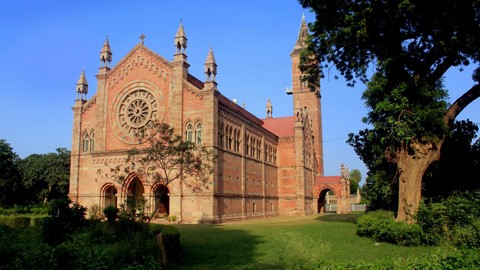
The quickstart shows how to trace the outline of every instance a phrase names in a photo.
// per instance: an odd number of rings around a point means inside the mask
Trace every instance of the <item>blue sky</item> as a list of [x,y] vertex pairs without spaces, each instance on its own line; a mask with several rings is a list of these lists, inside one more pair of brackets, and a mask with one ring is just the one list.
[[[218,66],[217,80],[219,89],[226,97],[238,100],[239,104],[245,103],[246,109],[261,118],[265,118],[265,105],[268,98],[273,102],[273,117],[292,116],[292,97],[285,94],[285,88],[291,86],[290,54],[296,41],[302,15],[305,14],[307,22],[314,21],[314,15],[300,6],[296,0],[266,1],[215,1],[126,1],[112,0],[94,1],[90,0],[78,1],[43,0],[39,1],[3,0],[0,12],[0,77],[1,81],[0,98],[0,139],[5,139],[22,158],[34,153],[52,153],[58,146],[71,149],[72,111],[75,95],[75,85],[83,67],[89,83],[88,99],[96,92],[96,75],[99,65],[99,53],[107,34],[112,48],[114,65],[138,43],[140,34],[146,34],[145,45],[168,60],[172,60],[174,51],[173,38],[182,19],[188,41],[187,55],[191,74],[203,80],[203,65],[210,47],[213,49]],[[348,88],[343,80],[335,80],[336,71],[331,69],[321,81],[325,175],[338,175],[341,162],[347,164],[350,169],[359,169],[365,179],[366,169],[351,147],[345,143],[348,133],[357,131],[366,127],[360,120],[366,113],[361,96],[364,85]],[[463,73],[456,69],[448,72],[446,82],[452,101],[474,84],[470,78],[471,69],[467,68]],[[460,115],[459,120],[468,118],[476,123],[480,122],[480,101],[475,101]]]

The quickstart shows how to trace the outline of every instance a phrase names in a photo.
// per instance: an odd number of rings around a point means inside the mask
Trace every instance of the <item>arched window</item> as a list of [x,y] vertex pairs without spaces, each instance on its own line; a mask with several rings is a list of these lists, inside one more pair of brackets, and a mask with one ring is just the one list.
[[228,139],[228,149],[231,150],[232,150],[232,141],[233,139],[232,128],[231,125],[228,129],[228,135],[227,133]]
[[186,130],[186,141],[190,142],[194,142],[193,139],[193,125],[190,123],[188,123]]
[[239,130],[235,129],[234,132],[234,150],[235,152],[239,152],[239,137],[240,133]]
[[93,130],[90,135],[90,151],[93,152],[95,151],[95,134]]
[[219,132],[218,140],[218,144],[220,148],[223,148],[224,144],[224,125],[222,121],[219,126],[219,129],[218,134]]
[[195,143],[197,144],[201,144],[202,142],[202,125],[201,123],[197,123],[196,127],[195,136]]
[[87,152],[89,151],[89,143],[90,139],[89,138],[89,134],[85,132],[83,139],[83,143],[82,152],[86,153]]

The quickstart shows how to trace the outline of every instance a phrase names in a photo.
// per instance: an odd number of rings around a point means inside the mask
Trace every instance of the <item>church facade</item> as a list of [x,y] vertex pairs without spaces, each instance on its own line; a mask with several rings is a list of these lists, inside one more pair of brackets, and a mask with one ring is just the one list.
[[[289,92],[293,97],[292,116],[276,118],[272,116],[273,108],[269,100],[266,106],[266,118],[260,119],[221,94],[216,83],[217,67],[212,49],[208,52],[204,67],[206,76],[203,81],[190,74],[187,59],[187,39],[182,23],[174,37],[175,53],[171,62],[146,47],[143,42],[143,34],[140,42],[112,68],[112,52],[107,38],[100,54],[100,67],[96,77],[98,82],[96,93],[87,101],[88,84],[83,70],[76,87],[77,96],[73,109],[74,114],[72,140],[70,185],[69,196],[73,201],[91,209],[96,204],[101,210],[108,206],[119,206],[131,196],[144,199],[148,213],[158,208],[158,214],[175,215],[180,222],[209,223],[282,215],[306,215],[321,212],[326,190],[332,190],[344,205],[337,212],[348,212],[349,185],[344,173],[337,177],[323,177],[323,160],[320,85],[313,91],[302,81],[299,68],[300,54],[309,32],[303,18],[299,35],[291,53],[292,65],[292,88]],[[142,178],[140,174],[132,173],[120,184],[108,176],[111,166],[123,164],[131,148],[136,146],[135,133],[153,121],[165,121],[187,140],[213,150],[216,156],[213,167],[211,188],[200,193],[191,191],[187,186],[180,182],[166,186],[158,183],[152,184]]]

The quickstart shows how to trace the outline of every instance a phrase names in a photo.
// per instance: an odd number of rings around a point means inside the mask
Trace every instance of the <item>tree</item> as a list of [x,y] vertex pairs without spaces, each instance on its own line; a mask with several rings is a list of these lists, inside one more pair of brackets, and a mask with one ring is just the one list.
[[64,197],[68,194],[68,186],[70,167],[70,151],[64,148],[57,148],[56,153],[40,154],[33,154],[18,162],[18,167],[22,180],[23,185],[29,195],[30,202],[37,203],[46,202],[50,199]]
[[465,192],[480,189],[480,183],[478,180],[480,177],[480,169],[478,165],[480,162],[480,139],[475,140],[478,130],[478,126],[468,120],[464,121],[457,121],[453,123],[443,145],[440,160],[430,166],[423,179],[423,186],[422,193],[424,197],[436,202],[447,198],[457,192]]
[[[188,141],[184,141],[181,136],[175,133],[173,128],[167,124],[162,122],[149,123],[151,124],[136,135],[139,142],[139,148],[135,147],[131,149],[125,163],[111,168],[112,175],[116,181],[123,185],[130,174],[135,172],[141,177],[143,181],[148,182],[152,186],[159,183],[168,186],[177,180],[181,185],[185,185],[195,192],[200,192],[205,189],[209,188],[210,181],[213,170],[213,152],[202,146]],[[157,210],[156,208],[151,215],[152,218]]]
[[359,189],[359,184],[361,180],[362,177],[360,172],[358,169],[354,169],[350,172],[349,177],[350,175],[349,181],[350,179],[350,193],[352,194],[356,194],[358,189]]
[[5,139],[0,139],[0,207],[7,207],[12,206],[21,202],[21,198],[20,194],[22,189],[20,184],[18,172],[16,165],[19,159],[17,154],[13,150],[9,143],[7,143]]
[[410,216],[417,211],[421,197],[422,178],[430,165],[439,159],[448,128],[463,109],[480,95],[480,70],[477,66],[471,77],[476,83],[459,98],[451,104],[446,103],[447,93],[442,84],[443,77],[449,68],[467,66],[471,63],[479,64],[480,56],[480,0],[439,0],[433,5],[428,1],[413,0],[376,1],[332,0],[322,1],[298,0],[304,8],[309,8],[316,13],[316,20],[310,27],[312,34],[308,48],[301,56],[301,67],[310,85],[314,85],[322,75],[322,70],[332,63],[346,79],[349,85],[355,84],[357,79],[363,82],[368,82],[367,70],[370,64],[375,66],[375,73],[368,85],[363,97],[370,111],[363,121],[372,125],[369,140],[380,144],[385,159],[396,165],[399,187],[397,220],[413,222]]

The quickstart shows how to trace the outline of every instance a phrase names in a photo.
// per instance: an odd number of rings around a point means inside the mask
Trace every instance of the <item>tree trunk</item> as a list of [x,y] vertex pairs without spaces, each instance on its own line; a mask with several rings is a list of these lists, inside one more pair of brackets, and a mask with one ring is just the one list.
[[435,143],[414,142],[410,143],[410,149],[403,147],[399,153],[397,166],[399,174],[399,199],[398,206],[397,221],[403,221],[409,223],[414,223],[414,215],[417,211],[419,207],[421,199],[422,179],[424,174],[428,168],[433,162],[438,160],[440,156],[440,150],[443,140],[439,142]]

